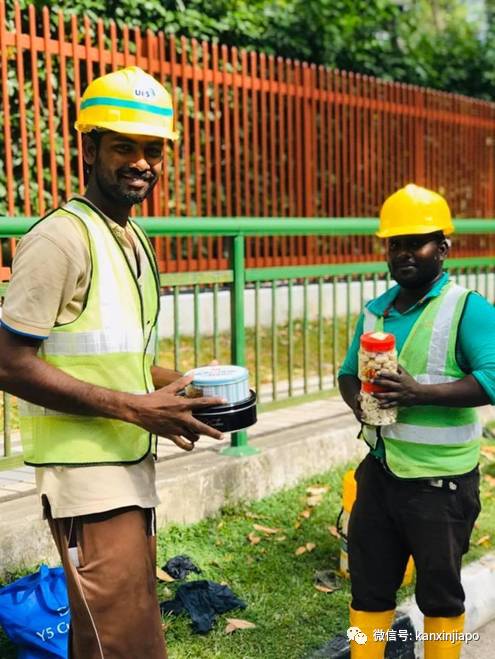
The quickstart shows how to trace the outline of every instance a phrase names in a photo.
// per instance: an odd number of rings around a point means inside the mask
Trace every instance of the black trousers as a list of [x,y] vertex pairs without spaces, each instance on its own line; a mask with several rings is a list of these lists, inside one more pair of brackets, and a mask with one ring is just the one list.
[[480,510],[478,469],[464,475],[443,479],[441,487],[436,487],[427,479],[408,480],[396,478],[373,456],[368,455],[356,470],[357,498],[350,516],[348,534],[348,546],[352,593],[352,607],[357,610],[377,612],[394,609],[396,605],[396,592],[400,586],[409,556],[413,556],[417,572],[415,596],[418,606],[424,615],[432,617],[456,617],[464,612],[464,593],[460,579],[462,555],[467,552],[472,529]]

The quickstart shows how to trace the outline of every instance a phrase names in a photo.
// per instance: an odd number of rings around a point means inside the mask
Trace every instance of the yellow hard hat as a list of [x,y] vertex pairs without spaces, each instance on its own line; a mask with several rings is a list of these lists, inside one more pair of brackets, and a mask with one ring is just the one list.
[[83,133],[98,129],[106,129],[121,133],[160,137],[175,140],[178,134],[173,130],[173,109],[171,96],[157,80],[136,66],[131,66],[97,78],[89,84],[81,100],[78,117],[75,123],[75,129]]
[[445,199],[437,193],[422,187],[413,184],[409,184],[390,195],[385,201],[380,212],[380,225],[376,235],[382,238],[388,238],[394,236],[404,235],[425,234],[440,231],[447,235],[454,232],[450,209]]

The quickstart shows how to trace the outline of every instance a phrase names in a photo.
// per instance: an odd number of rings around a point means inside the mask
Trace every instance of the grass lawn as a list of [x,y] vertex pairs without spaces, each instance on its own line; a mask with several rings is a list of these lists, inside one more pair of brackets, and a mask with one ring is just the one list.
[[[334,526],[340,506],[341,481],[345,468],[339,468],[309,479],[298,486],[258,501],[224,510],[217,516],[189,526],[172,525],[159,532],[159,564],[180,553],[189,555],[203,570],[203,575],[189,578],[206,578],[229,585],[248,605],[245,610],[235,610],[219,617],[213,631],[205,636],[193,634],[187,616],[165,618],[170,659],[193,659],[210,658],[233,659],[300,659],[322,645],[334,634],[346,630],[350,586],[345,579],[339,579],[340,589],[330,593],[319,592],[313,585],[315,570],[337,570],[339,558],[339,541],[328,528]],[[495,442],[488,441],[484,445],[482,459],[482,496],[483,508],[472,537],[471,548],[464,562],[476,559],[492,547],[495,537]],[[247,620],[255,624],[255,628],[240,630],[228,635],[224,632],[229,617]],[[5,637],[0,636],[0,658],[14,659],[15,653]],[[313,486],[325,486],[329,489],[324,493],[309,506],[307,488]],[[178,584],[158,584],[161,599],[172,597]],[[296,550],[312,542],[313,549],[296,556]],[[254,523],[279,531],[269,533],[254,529]],[[247,539],[250,532],[262,539],[254,545]],[[401,591],[402,598],[411,593],[412,587]]]
[[[308,377],[319,374],[319,361],[321,360],[323,377],[332,375],[334,326],[332,321],[324,319],[319,327],[318,321],[308,321],[306,328],[301,320],[294,320],[290,334],[293,344],[293,361],[291,371],[293,380],[303,377],[305,370]],[[284,380],[288,378],[289,368],[289,325],[280,323],[273,332],[270,327],[261,327],[258,336],[259,350],[259,383],[271,382],[274,378],[274,368],[276,372],[276,379]],[[222,363],[230,363],[230,332],[224,332],[219,335],[216,342],[213,336],[201,336],[196,347],[193,337],[181,336],[178,343],[178,370],[186,371],[198,365],[203,365],[215,358]],[[349,341],[352,335],[357,316],[352,314],[348,319],[344,317],[338,318],[335,330],[336,339],[335,354],[337,365],[341,364],[346,354]],[[246,328],[246,366],[250,372],[253,385],[256,371],[256,336],[254,328]],[[174,339],[161,339],[159,347],[161,364],[170,366],[174,359]],[[304,365],[305,346],[306,344],[306,365]]]

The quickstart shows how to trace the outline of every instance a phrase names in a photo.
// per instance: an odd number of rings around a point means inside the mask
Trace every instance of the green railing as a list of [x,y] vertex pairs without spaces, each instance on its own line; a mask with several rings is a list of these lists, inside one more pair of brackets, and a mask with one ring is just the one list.
[[[161,357],[181,371],[214,358],[248,366],[263,410],[326,395],[336,387],[337,370],[351,339],[354,323],[365,299],[376,295],[390,285],[386,264],[382,261],[249,269],[245,267],[245,236],[370,235],[377,229],[377,221],[373,219],[342,218],[320,219],[298,218],[181,218],[141,218],[137,220],[150,236],[230,236],[231,269],[224,271],[161,274],[165,305],[171,316],[169,337],[161,341]],[[454,277],[495,301],[495,257],[449,259],[446,266]],[[3,393],[3,441],[0,445],[0,470],[20,464],[15,405],[8,394]],[[30,218],[0,218],[0,238],[21,237],[36,219]],[[456,232],[462,234],[486,234],[495,232],[495,220],[476,219],[456,221]],[[240,456],[256,452],[248,443],[246,431],[232,434],[231,446],[224,450],[225,454]],[[191,328],[185,332],[182,328],[186,296],[193,315]],[[231,317],[227,327],[224,320],[226,290],[229,295]],[[210,323],[206,329],[202,310],[209,306]],[[1,294],[8,284],[2,284]]]

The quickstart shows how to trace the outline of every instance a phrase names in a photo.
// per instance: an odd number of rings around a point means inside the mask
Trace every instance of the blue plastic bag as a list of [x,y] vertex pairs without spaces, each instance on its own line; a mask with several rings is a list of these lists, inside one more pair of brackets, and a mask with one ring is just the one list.
[[63,567],[50,568],[42,564],[39,571],[18,580],[0,589],[0,623],[9,639],[18,647],[18,659],[51,659],[68,657],[68,637],[70,617],[67,591]]

